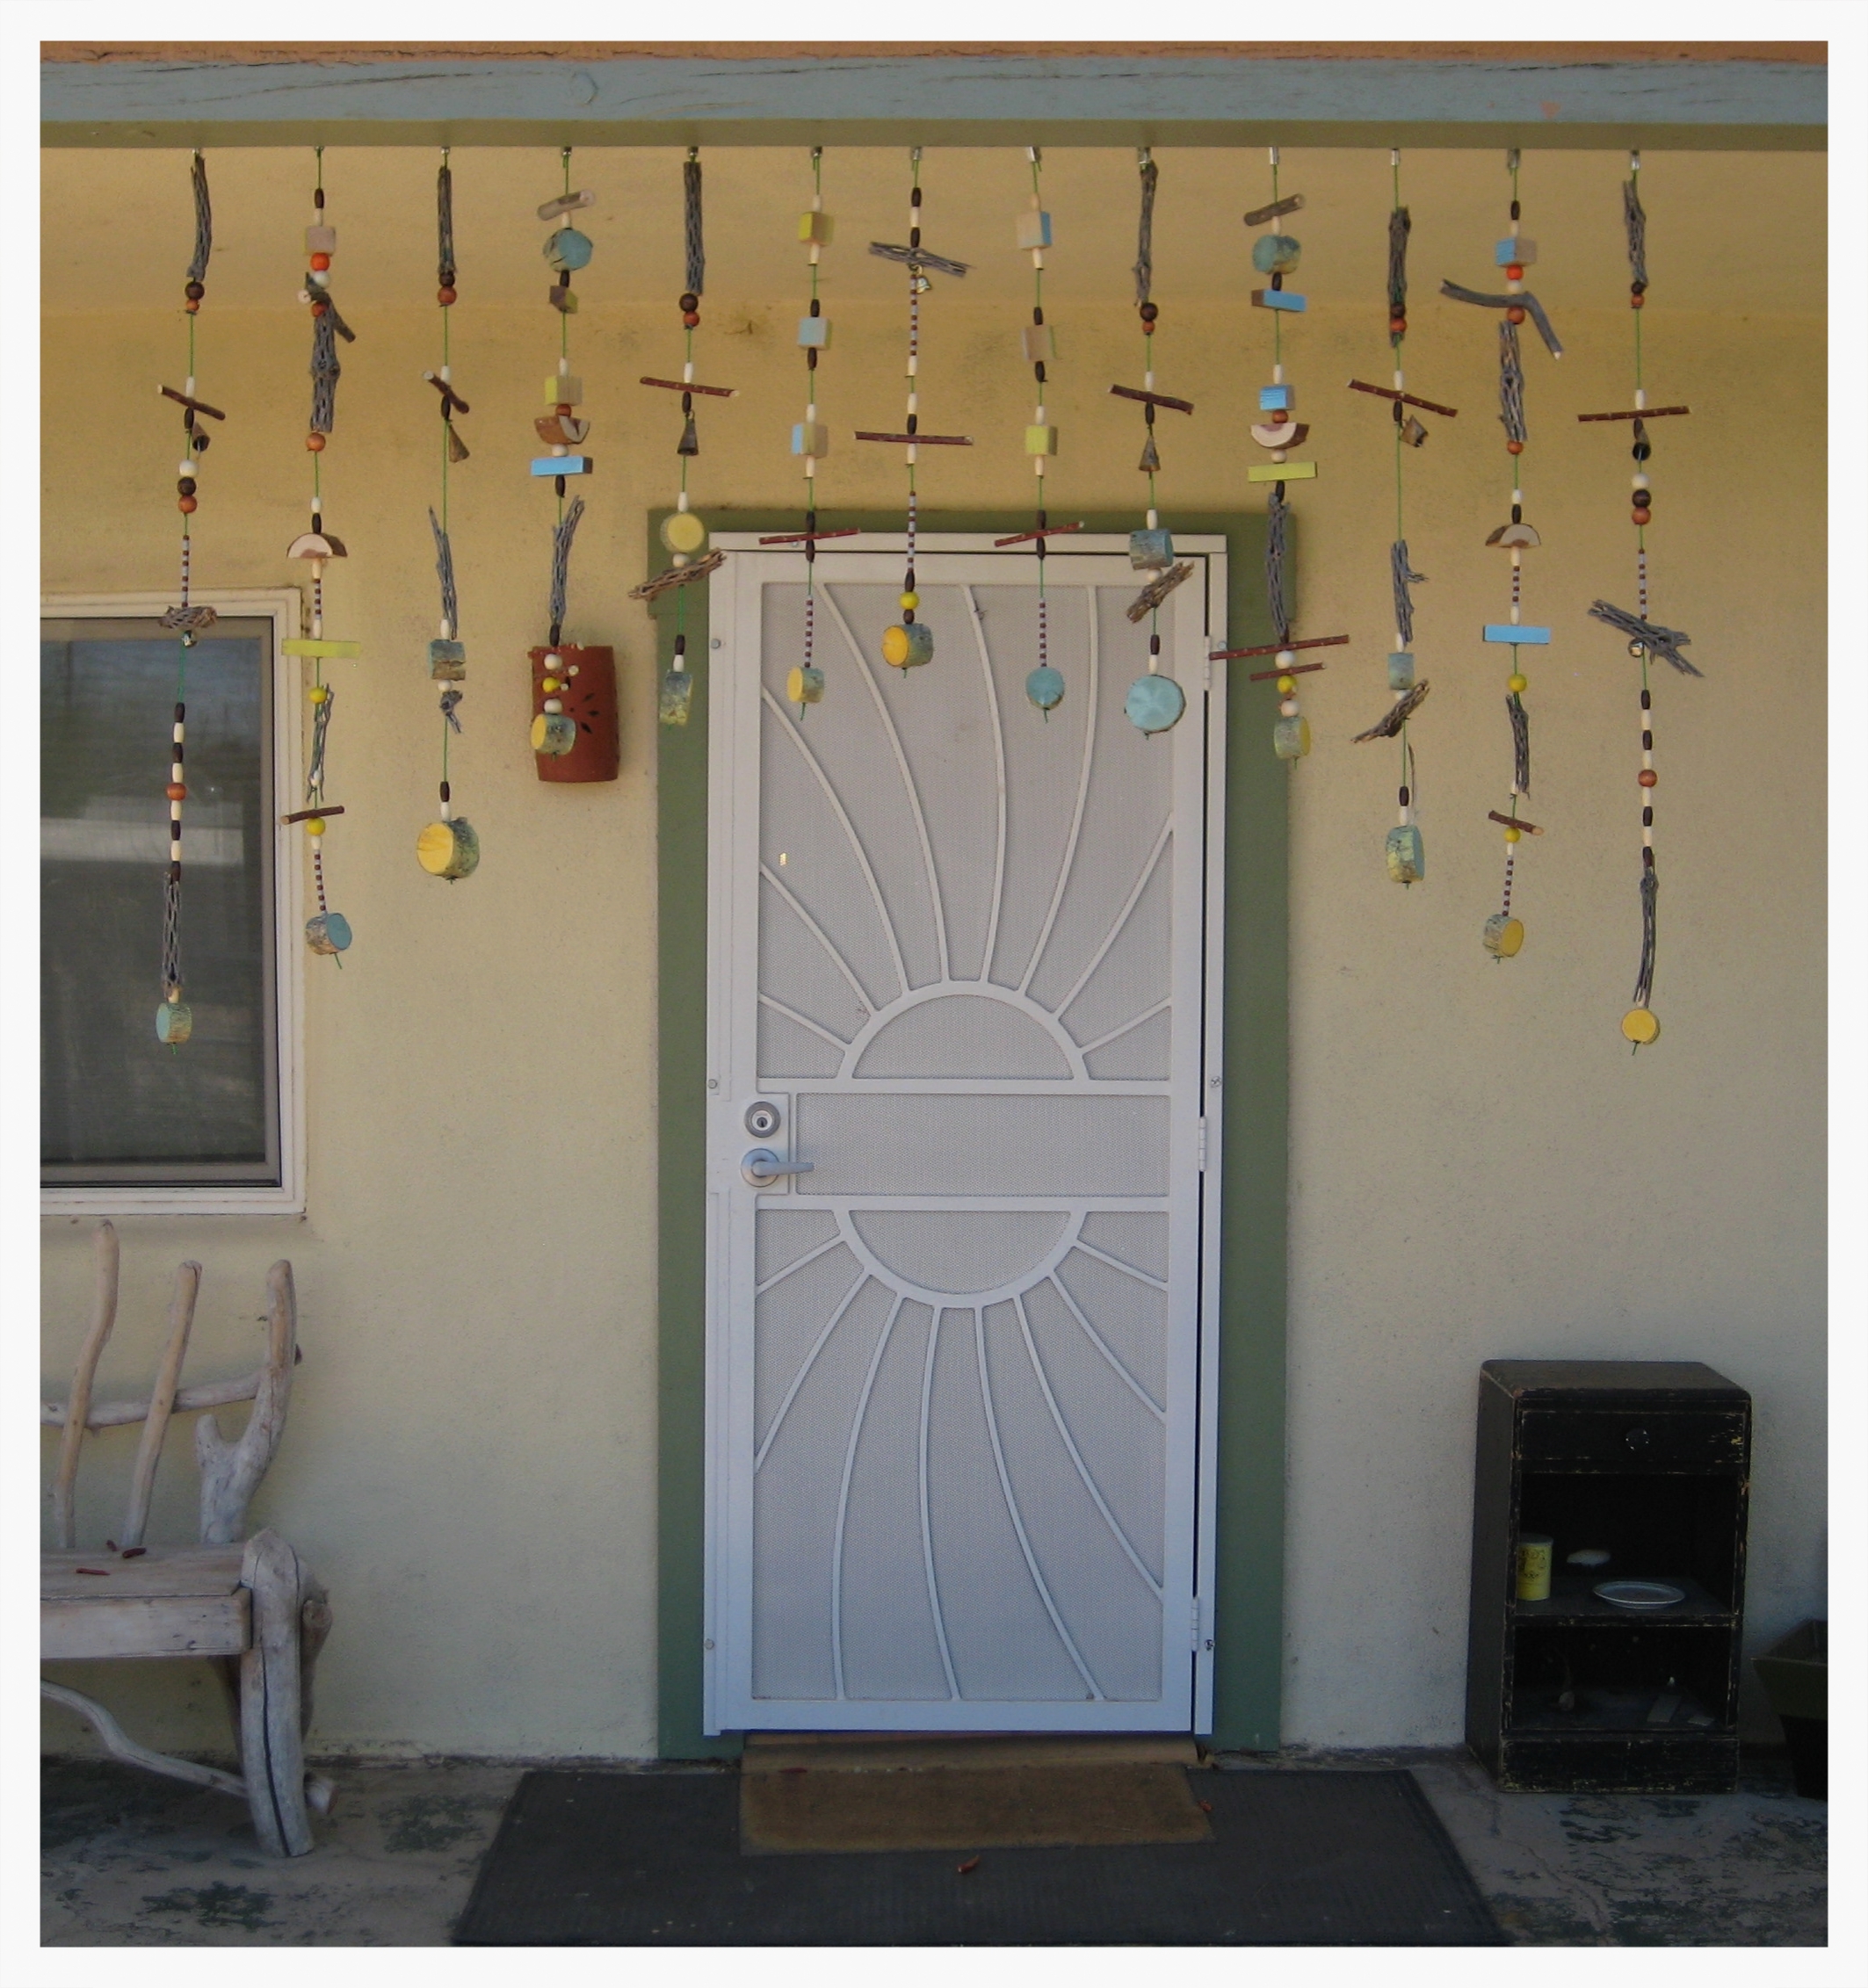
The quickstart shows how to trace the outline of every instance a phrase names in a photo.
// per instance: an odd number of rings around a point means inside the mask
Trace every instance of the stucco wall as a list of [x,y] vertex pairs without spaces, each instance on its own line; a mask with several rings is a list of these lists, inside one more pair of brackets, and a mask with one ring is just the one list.
[[[1460,1727],[1472,1417],[1477,1363],[1492,1355],[1699,1356],[1752,1389],[1757,1403],[1750,1632],[1760,1640],[1822,1606],[1822,160],[1652,154],[1645,172],[1655,301],[1646,315],[1650,384],[1693,417],[1658,430],[1654,614],[1694,633],[1704,682],[1657,682],[1660,1045],[1635,1058],[1618,1035],[1639,927],[1633,666],[1583,610],[1599,594],[1632,605],[1625,437],[1575,413],[1625,403],[1630,379],[1616,155],[1526,155],[1537,283],[1568,347],[1554,365],[1529,342],[1527,617],[1553,625],[1556,644],[1531,667],[1537,795],[1517,900],[1530,936],[1523,956],[1495,965],[1477,943],[1496,893],[1507,753],[1497,655],[1473,639],[1500,617],[1503,563],[1481,541],[1505,513],[1490,315],[1438,301],[1437,279],[1484,280],[1508,186],[1493,154],[1411,154],[1410,385],[1461,408],[1408,463],[1417,648],[1435,690],[1415,727],[1430,875],[1404,893],[1383,874],[1394,755],[1350,738],[1380,712],[1392,528],[1388,425],[1374,402],[1341,391],[1350,373],[1381,379],[1386,154],[1286,153],[1307,257],[1285,352],[1323,473],[1298,495],[1301,623],[1357,642],[1305,684],[1317,751],[1292,773],[1292,1306],[1285,1737],[1317,1744],[1439,1742]],[[293,1260],[306,1348],[290,1428],[256,1514],[287,1532],[329,1580],[337,1610],[314,1744],[337,1749],[632,1755],[655,1742],[654,750],[650,624],[626,589],[642,575],[645,512],[670,500],[677,416],[637,386],[678,366],[678,154],[588,153],[573,177],[602,193],[574,329],[598,469],[575,559],[569,634],[616,644],[626,683],[623,777],[612,787],[563,789],[535,780],[525,741],[525,647],[543,636],[549,496],[524,475],[538,380],[556,357],[532,208],[559,184],[554,154],[457,152],[456,372],[474,459],[456,473],[453,516],[470,663],[454,758],[460,806],[475,820],[485,858],[470,881],[445,889],[416,869],[437,721],[421,654],[434,614],[431,154],[329,152],[335,291],[356,330],[326,462],[328,515],[352,556],[329,581],[329,626],[365,640],[362,662],[337,665],[330,874],[358,937],[342,970],[311,962],[306,1037],[311,1206],[304,1220],[123,1218],[124,1306],[101,1384],[138,1390],[177,1260],[206,1264],[194,1375],[250,1365],[266,1264]],[[185,163],[179,155],[56,153],[44,173],[58,255],[47,264],[46,585],[56,591],[160,589],[171,583],[173,429],[152,401],[185,368]],[[212,158],[218,249],[201,316],[200,388],[231,416],[209,459],[196,549],[202,586],[278,586],[303,513],[307,154],[232,151]],[[1161,386],[1199,405],[1163,421],[1162,504],[1249,509],[1244,432],[1270,346],[1265,315],[1244,308],[1249,238],[1236,214],[1266,197],[1262,155],[1163,153],[1155,287]],[[742,390],[707,408],[692,485],[699,509],[790,502],[803,153],[724,152],[707,158],[708,275],[698,371]],[[930,153],[927,241],[979,266],[964,283],[938,280],[925,312],[924,418],[980,445],[932,463],[923,502],[1017,512],[1029,271],[1009,246],[1027,185],[1022,156]],[[1058,235],[1046,300],[1059,331],[1053,513],[1139,502],[1139,423],[1105,389],[1136,378],[1132,155],[1056,152],[1046,163]],[[832,153],[826,204],[837,214],[821,401],[836,437],[825,501],[896,501],[899,459],[845,438],[900,416],[899,276],[861,252],[901,235],[905,162]],[[175,1672],[91,1682],[142,1733],[173,1745],[216,1743],[220,1711],[204,1670],[178,1706]],[[87,1224],[47,1225],[47,1388],[62,1394],[83,1326]],[[97,1441],[81,1537],[112,1529],[131,1432]],[[189,1537],[194,1471],[178,1440],[159,1501],[169,1537]],[[1730,248],[1770,229],[1770,267]]]

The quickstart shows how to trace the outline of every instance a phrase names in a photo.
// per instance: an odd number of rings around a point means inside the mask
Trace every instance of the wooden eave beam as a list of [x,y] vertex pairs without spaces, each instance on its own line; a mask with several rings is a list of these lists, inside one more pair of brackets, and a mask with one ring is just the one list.
[[863,51],[830,45],[669,53],[440,49],[425,59],[405,48],[214,51],[59,45],[42,66],[42,140],[47,146],[157,148],[329,145],[601,146],[1118,146],[1410,147],[1763,150],[1826,148],[1827,69],[1803,44],[1770,58],[1620,45],[1534,45],[1517,51],[1430,44],[1383,53],[1150,49]]

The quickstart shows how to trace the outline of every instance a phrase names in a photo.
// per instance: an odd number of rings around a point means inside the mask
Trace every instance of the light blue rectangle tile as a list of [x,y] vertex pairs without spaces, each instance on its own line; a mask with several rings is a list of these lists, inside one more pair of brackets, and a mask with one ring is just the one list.
[[530,467],[531,476],[537,478],[554,478],[560,475],[580,475],[590,474],[593,467],[593,459],[585,455],[568,455],[562,457],[550,456],[532,459]]
[[1548,627],[1508,625],[1484,625],[1483,640],[1489,643],[1530,646],[1547,646],[1551,640],[1551,633]]

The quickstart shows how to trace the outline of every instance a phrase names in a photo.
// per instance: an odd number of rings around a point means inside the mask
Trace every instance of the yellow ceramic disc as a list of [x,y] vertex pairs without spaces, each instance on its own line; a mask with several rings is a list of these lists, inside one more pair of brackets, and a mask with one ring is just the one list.
[[1660,1030],[1659,1021],[1651,1011],[1644,1008],[1633,1008],[1625,1014],[1620,1024],[1621,1031],[1626,1039],[1638,1046],[1652,1044],[1657,1039]]
[[889,626],[884,633],[881,643],[882,654],[886,662],[894,667],[901,668],[907,662],[909,653],[909,640],[905,628],[900,625]]
[[1488,951],[1501,958],[1514,957],[1521,951],[1524,935],[1522,922],[1518,919],[1496,916],[1488,921],[1484,935],[1484,943]]
[[665,546],[672,553],[691,554],[700,550],[706,541],[707,527],[697,513],[677,511],[670,515],[662,523],[660,534]]
[[534,716],[530,731],[530,741],[532,749],[536,753],[545,750],[548,732],[548,719],[543,713]]
[[437,875],[445,874],[453,859],[455,849],[455,838],[451,824],[437,821],[424,828],[418,835],[416,849],[418,862],[425,871]]

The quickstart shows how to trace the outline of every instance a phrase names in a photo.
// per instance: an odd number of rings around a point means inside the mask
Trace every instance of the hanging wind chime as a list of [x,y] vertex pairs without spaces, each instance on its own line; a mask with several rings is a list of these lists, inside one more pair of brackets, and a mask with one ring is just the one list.
[[440,458],[440,515],[431,505],[428,513],[436,548],[441,606],[438,635],[427,645],[430,678],[445,685],[439,696],[440,738],[439,819],[424,827],[416,839],[416,856],[424,871],[452,881],[473,873],[481,857],[478,835],[465,818],[454,815],[449,773],[449,735],[462,731],[456,712],[464,694],[456,686],[466,679],[467,659],[460,632],[456,578],[448,529],[450,466],[468,459],[469,452],[453,426],[453,416],[472,411],[453,386],[450,311],[458,296],[453,222],[453,185],[448,148],[444,148],[437,180],[438,300],[441,310],[442,362],[438,372],[425,372],[423,378],[438,389],[442,431]]
[[1390,405],[1394,431],[1395,497],[1395,535],[1390,549],[1389,568],[1395,618],[1395,642],[1387,661],[1387,681],[1394,700],[1390,710],[1353,742],[1395,737],[1400,746],[1398,820],[1385,836],[1385,861],[1389,878],[1408,886],[1424,878],[1424,847],[1416,816],[1418,788],[1408,722],[1430,692],[1430,682],[1417,676],[1413,648],[1414,617],[1411,588],[1427,577],[1412,569],[1404,517],[1404,448],[1420,449],[1430,432],[1409,408],[1425,409],[1452,418],[1458,411],[1406,393],[1403,365],[1407,286],[1406,257],[1412,215],[1401,199],[1400,151],[1390,149],[1393,198],[1389,220],[1387,274],[1387,336],[1393,354],[1392,386],[1386,387],[1352,379],[1349,388],[1383,399]]
[[1163,408],[1191,416],[1193,403],[1156,391],[1153,343],[1161,314],[1153,298],[1152,226],[1159,170],[1148,148],[1137,151],[1140,192],[1137,257],[1133,268],[1137,308],[1143,338],[1144,379],[1141,389],[1111,385],[1110,394],[1142,405],[1146,437],[1137,466],[1148,478],[1148,502],[1143,527],[1130,533],[1129,553],[1132,570],[1156,574],[1126,611],[1132,625],[1148,618],[1149,630],[1147,672],[1130,685],[1125,701],[1126,714],[1137,728],[1149,736],[1172,728],[1184,713],[1186,696],[1175,677],[1161,671],[1160,604],[1193,572],[1191,562],[1177,560],[1171,532],[1161,524],[1156,480],[1162,466],[1155,434],[1157,411]]
[[554,275],[547,300],[559,314],[560,351],[555,372],[547,376],[543,388],[547,412],[534,420],[534,429],[548,452],[530,461],[531,477],[551,482],[556,501],[548,605],[548,643],[529,650],[533,709],[530,740],[539,778],[550,784],[612,780],[619,770],[619,740],[613,651],[563,643],[570,550],[586,505],[581,495],[565,506],[568,479],[591,474],[594,459],[582,449],[590,424],[576,411],[584,397],[581,380],[570,372],[569,320],[579,307],[571,277],[590,264],[594,250],[590,239],[564,219],[595,204],[595,193],[571,189],[571,147],[561,148],[562,192],[538,206],[539,220],[555,224],[541,251]]
[[309,307],[312,321],[312,403],[306,447],[312,459],[311,527],[287,547],[287,557],[306,560],[312,568],[308,633],[282,643],[283,653],[308,659],[313,662],[311,744],[302,809],[280,818],[284,823],[302,822],[309,836],[318,910],[305,924],[306,943],[315,954],[336,957],[351,946],[352,935],[347,918],[328,907],[322,842],[329,820],[345,812],[326,800],[328,734],[335,704],[334,689],[323,680],[325,662],[358,657],[360,643],[326,639],[323,625],[323,573],[329,560],[348,556],[344,542],[324,527],[321,462],[335,425],[336,389],[341,372],[335,341],[353,342],[355,335],[344,321],[330,294],[329,272],[337,247],[337,232],[328,224],[319,146],[312,220],[304,232],[308,270],[298,300]]
[[1647,423],[1654,419],[1689,415],[1686,405],[1648,408],[1644,380],[1642,324],[1648,281],[1645,249],[1646,216],[1639,197],[1640,152],[1630,154],[1630,176],[1622,191],[1631,277],[1630,304],[1633,315],[1634,408],[1631,409],[1578,416],[1582,423],[1627,422],[1632,424],[1633,468],[1631,517],[1635,530],[1637,610],[1634,615],[1598,598],[1587,612],[1627,638],[1627,654],[1640,663],[1640,700],[1641,821],[1641,946],[1632,1006],[1621,1019],[1621,1033],[1636,1050],[1658,1039],[1661,1026],[1650,1006],[1656,951],[1658,878],[1653,845],[1654,796],[1658,777],[1654,770],[1650,657],[1659,656],[1683,675],[1698,677],[1704,674],[1679,652],[1691,641],[1689,634],[1649,621],[1649,577],[1646,531],[1652,520],[1653,496],[1648,466],[1653,450]]
[[803,421],[792,424],[791,452],[803,460],[804,494],[803,531],[761,537],[761,546],[796,545],[801,548],[806,563],[801,659],[787,674],[786,696],[802,716],[806,707],[822,700],[825,686],[824,672],[815,661],[815,569],[817,543],[823,539],[855,536],[858,527],[825,532],[817,530],[816,474],[818,460],[829,452],[829,429],[818,416],[817,379],[820,355],[830,346],[830,322],[822,313],[820,288],[821,252],[834,237],[834,218],[822,208],[822,147],[813,147],[811,155],[814,190],[811,206],[800,214],[796,238],[806,246],[811,286],[807,314],[799,321],[797,343],[803,351],[806,367],[806,405]]
[[702,175],[697,148],[690,147],[684,165],[684,248],[685,288],[677,301],[684,330],[684,364],[680,380],[642,375],[640,385],[680,394],[683,424],[676,452],[681,466],[677,510],[662,520],[659,536],[672,561],[669,568],[631,590],[630,598],[648,602],[676,590],[676,631],[671,668],[664,677],[658,699],[661,723],[678,727],[687,724],[691,703],[691,676],[686,661],[685,587],[718,569],[725,555],[714,552],[697,558],[707,542],[707,529],[702,518],[690,509],[688,462],[700,452],[694,410],[694,395],[731,399],[737,389],[702,385],[694,380],[694,333],[700,324],[699,309],[705,278],[705,253],[702,219]]
[[212,213],[205,161],[199,149],[192,155],[191,176],[195,221],[194,249],[185,278],[185,308],[188,332],[188,358],[183,389],[160,387],[159,396],[181,406],[185,442],[177,473],[177,510],[181,515],[179,604],[163,611],[159,625],[175,631],[178,639],[177,680],[171,723],[169,778],[165,789],[169,814],[169,857],[164,877],[160,966],[163,998],[157,1009],[156,1028],[158,1042],[178,1047],[192,1035],[192,1009],[183,998],[180,943],[183,808],[185,799],[185,697],[187,654],[202,633],[215,625],[216,610],[192,603],[192,517],[197,510],[200,459],[211,442],[198,416],[222,422],[225,413],[197,397],[196,325],[212,249]]
[[1054,336],[1045,318],[1043,298],[1044,252],[1052,244],[1052,220],[1041,203],[1041,152],[1036,146],[1025,148],[1032,178],[1028,210],[1017,217],[1015,228],[1016,246],[1031,255],[1033,274],[1032,322],[1022,332],[1023,353],[1033,370],[1037,401],[1032,421],[1025,430],[1025,452],[1031,458],[1038,488],[1034,530],[994,540],[996,548],[1031,542],[1036,559],[1036,666],[1025,679],[1027,698],[1045,717],[1062,701],[1067,687],[1063,676],[1050,663],[1045,564],[1049,536],[1081,531],[1081,524],[1050,526],[1046,504],[1045,482],[1047,463],[1057,453],[1058,429],[1047,420],[1047,365],[1054,357]]
[[[1276,228],[1254,242],[1252,265],[1269,283],[1250,292],[1251,305],[1270,312],[1272,335],[1272,380],[1257,392],[1258,421],[1249,430],[1253,439],[1271,459],[1248,469],[1249,481],[1270,485],[1264,574],[1268,611],[1278,639],[1274,643],[1211,653],[1211,661],[1273,655],[1276,667],[1249,674],[1251,683],[1275,680],[1280,700],[1273,734],[1274,750],[1280,758],[1295,761],[1311,751],[1311,732],[1297,697],[1297,676],[1323,669],[1323,663],[1299,664],[1297,651],[1347,644],[1348,634],[1299,640],[1294,635],[1295,578],[1288,546],[1287,482],[1315,479],[1318,472],[1314,460],[1292,460],[1290,452],[1307,440],[1308,426],[1296,420],[1297,390],[1285,376],[1282,350],[1285,318],[1307,312],[1307,297],[1285,288],[1285,278],[1299,268],[1302,247],[1297,238]],[[1280,221],[1304,207],[1302,194],[1281,195],[1279,148],[1268,148],[1271,200],[1242,217],[1248,228]]]
[[1483,625],[1482,640],[1511,650],[1505,704],[1512,734],[1513,763],[1508,813],[1489,810],[1488,818],[1502,827],[1505,851],[1501,909],[1487,919],[1481,936],[1487,951],[1498,961],[1517,955],[1524,941],[1523,922],[1511,913],[1516,854],[1523,835],[1544,832],[1519,816],[1518,804],[1531,794],[1530,719],[1523,700],[1529,683],[1521,667],[1520,647],[1550,644],[1550,628],[1521,622],[1523,553],[1540,545],[1539,534],[1524,520],[1524,456],[1529,437],[1518,329],[1529,316],[1553,358],[1561,358],[1562,348],[1539,301],[1524,286],[1524,271],[1537,259],[1537,244],[1521,234],[1518,149],[1507,153],[1511,184],[1509,233],[1495,245],[1495,264],[1503,271],[1507,288],[1503,294],[1475,292],[1444,280],[1441,293],[1454,300],[1502,312],[1498,327],[1501,416],[1512,478],[1510,520],[1492,531],[1485,543],[1508,551],[1510,560],[1510,622]]
[[910,149],[911,180],[909,241],[905,245],[870,242],[870,253],[905,265],[908,276],[908,323],[905,428],[902,432],[856,431],[855,439],[904,445],[907,476],[906,561],[900,605],[902,618],[885,631],[880,645],[884,661],[902,671],[928,663],[934,652],[934,633],[928,623],[916,619],[920,603],[916,577],[917,511],[916,464],[921,445],[972,446],[971,437],[924,434],[919,429],[918,393],[920,299],[933,287],[926,271],[930,269],[959,278],[967,273],[968,265],[936,254],[922,247],[921,148]]

